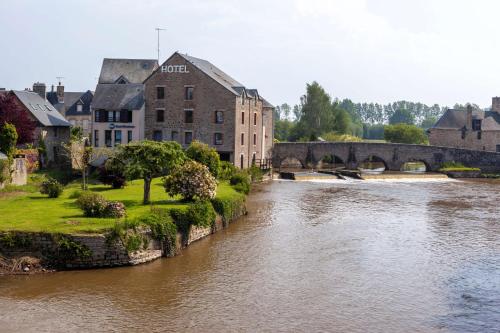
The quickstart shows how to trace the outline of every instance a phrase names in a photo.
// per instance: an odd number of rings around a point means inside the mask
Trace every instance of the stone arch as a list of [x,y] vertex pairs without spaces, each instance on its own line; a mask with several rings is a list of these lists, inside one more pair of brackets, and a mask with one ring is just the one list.
[[359,168],[375,168],[384,166],[385,170],[389,170],[389,164],[382,158],[376,155],[370,155],[365,158],[361,160],[357,161],[359,162],[357,166]]
[[305,168],[305,162],[300,159],[294,156],[287,156],[285,157],[280,159],[279,164],[279,168],[292,168],[290,169],[299,168]]
[[317,167],[319,169],[326,169],[343,168],[346,166],[345,162],[342,158],[335,154],[325,154],[318,160]]
[[422,163],[425,167],[425,172],[428,172],[432,170],[431,166],[425,159],[411,158],[410,158],[400,164],[399,169],[401,171],[411,171],[409,170],[404,170],[406,165],[409,163]]

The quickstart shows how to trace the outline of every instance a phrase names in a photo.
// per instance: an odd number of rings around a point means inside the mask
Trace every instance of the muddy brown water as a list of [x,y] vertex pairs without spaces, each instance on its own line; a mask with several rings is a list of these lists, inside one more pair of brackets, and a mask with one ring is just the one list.
[[194,244],[174,258],[160,260],[142,266],[98,270],[72,271],[41,275],[0,277],[0,332],[132,331],[141,332],[168,331],[191,332],[500,332],[500,185],[486,182],[437,181],[415,182],[393,181],[338,181],[323,182],[276,181],[261,187],[249,197],[249,215],[239,220],[227,229]]

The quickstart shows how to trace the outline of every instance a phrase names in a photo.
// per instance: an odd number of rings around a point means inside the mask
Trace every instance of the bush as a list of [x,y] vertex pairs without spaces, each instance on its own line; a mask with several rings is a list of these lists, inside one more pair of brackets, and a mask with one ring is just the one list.
[[18,140],[18,134],[14,125],[9,123],[0,124],[0,151],[6,154],[9,160],[12,161],[16,148],[16,144]]
[[199,201],[190,205],[186,210],[178,209],[174,209],[170,210],[170,214],[179,230],[184,232],[188,232],[190,225],[193,225],[203,227],[210,227],[214,224],[216,217],[216,213],[210,201]]
[[251,166],[247,171],[250,176],[252,182],[258,182],[262,181],[264,173],[260,168],[256,166]]
[[384,139],[389,142],[395,143],[414,144],[428,144],[428,139],[423,129],[418,127],[414,125],[410,125],[402,123],[399,123],[395,125],[388,125],[384,127]]
[[230,222],[238,213],[241,213],[241,210],[244,210],[245,197],[242,195],[224,199],[216,198],[212,199],[212,204],[216,213],[220,215],[226,224]]
[[1,159],[0,162],[0,184],[9,181],[10,179],[9,161],[6,159]]
[[188,161],[169,175],[163,178],[163,184],[167,193],[172,196],[181,195],[185,200],[189,200],[191,201],[195,199],[206,200],[215,197],[216,191],[217,183],[207,167],[195,161]]
[[62,194],[63,190],[63,186],[56,180],[50,177],[43,181],[40,188],[40,193],[45,194],[47,194],[49,198],[56,198],[60,196]]
[[221,166],[218,178],[221,180],[230,180],[231,178],[237,171],[236,167],[231,163],[226,161],[222,161],[221,164]]
[[113,189],[118,189],[123,188],[126,184],[126,180],[123,174],[116,174],[112,172],[111,172],[104,167],[103,167],[99,169],[99,176],[98,178],[100,182],[106,185],[111,185]]
[[86,217],[104,217],[106,214],[106,210],[108,206],[107,200],[102,196],[96,193],[88,192],[84,192],[79,197],[76,202],[80,209],[82,209]]
[[108,202],[105,209],[104,216],[106,217],[121,218],[125,216],[126,214],[126,209],[124,204],[120,202]]
[[249,175],[245,172],[243,171],[239,171],[231,177],[230,182],[234,189],[241,193],[248,194],[250,190],[250,179]]
[[217,178],[219,174],[221,168],[221,164],[219,155],[215,149],[209,147],[207,144],[194,140],[186,150],[186,154],[189,158],[202,164],[206,166],[214,177]]
[[152,213],[138,218],[139,223],[145,225],[149,226],[151,230],[153,238],[159,241],[165,241],[169,250],[170,254],[174,254],[177,236],[177,227],[174,223],[172,218],[168,211],[164,210],[157,209],[153,209]]

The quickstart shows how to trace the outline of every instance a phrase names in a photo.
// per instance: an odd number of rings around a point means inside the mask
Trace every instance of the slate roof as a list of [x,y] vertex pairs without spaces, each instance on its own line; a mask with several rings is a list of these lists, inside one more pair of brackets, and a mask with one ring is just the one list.
[[[432,128],[437,129],[460,129],[466,126],[467,119],[467,112],[460,110],[448,109],[445,113]],[[472,119],[482,119],[481,130],[496,130],[500,131],[500,114],[496,112],[492,111],[472,110]]]
[[44,126],[50,127],[51,126],[70,126],[71,124],[65,120],[64,116],[56,110],[52,104],[48,101],[40,97],[37,93],[30,91],[12,91],[15,95],[32,115]]
[[[68,98],[65,92],[64,99],[64,103],[66,106],[65,116],[72,115],[91,115],[91,105],[94,95],[89,89],[87,92],[81,93],[68,93],[72,95],[68,96]],[[77,111],[77,106],[78,102],[82,104],[82,111]]]
[[134,110],[140,109],[144,103],[144,85],[140,83],[138,84],[98,84],[93,98],[92,105],[94,109],[119,110],[123,109]]
[[128,83],[142,83],[154,70],[158,68],[158,64],[157,60],[147,59],[120,59],[104,58],[99,79],[98,84],[114,84],[120,77],[124,77]]
[[234,89],[239,87],[244,89],[244,86],[240,83],[211,63],[209,61],[191,56],[185,54],[177,53],[178,54],[213,79],[230,91],[237,95],[241,95],[241,89]]
[[267,99],[262,98],[263,102],[263,107],[266,108],[275,108],[274,105],[273,105],[266,100]]

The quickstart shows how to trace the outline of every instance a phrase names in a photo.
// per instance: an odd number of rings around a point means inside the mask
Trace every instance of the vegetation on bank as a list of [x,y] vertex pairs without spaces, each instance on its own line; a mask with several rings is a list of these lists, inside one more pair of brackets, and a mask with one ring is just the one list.
[[443,173],[450,172],[476,172],[481,171],[480,168],[476,168],[468,167],[459,162],[455,162],[451,161],[453,162],[446,162],[442,164],[440,169],[438,171]]

